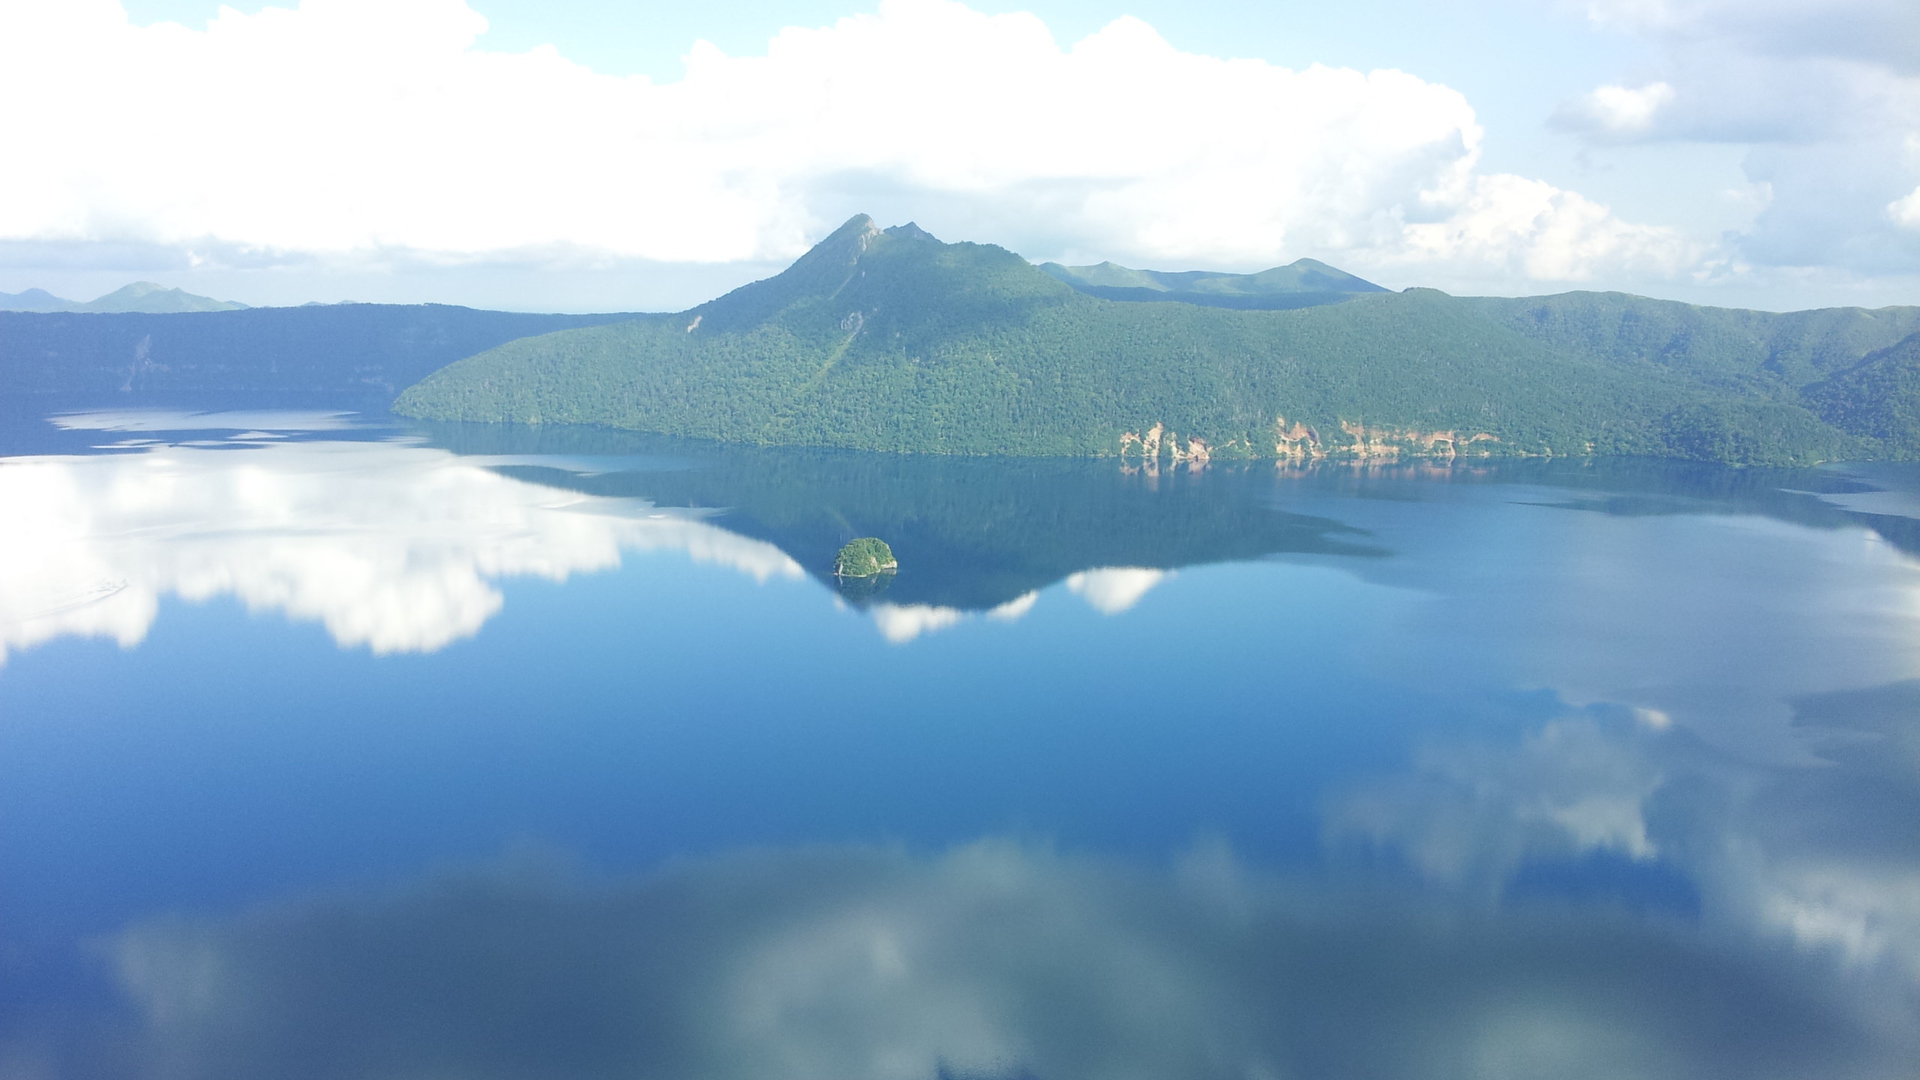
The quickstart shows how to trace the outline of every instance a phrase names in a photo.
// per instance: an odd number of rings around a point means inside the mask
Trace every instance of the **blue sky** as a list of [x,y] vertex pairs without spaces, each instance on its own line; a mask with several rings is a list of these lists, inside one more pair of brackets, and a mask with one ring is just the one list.
[[39,286],[82,299],[140,277],[258,304],[353,298],[559,309],[680,307],[778,267],[853,211],[918,222],[945,238],[999,242],[1032,258],[1249,270],[1312,255],[1388,284],[1507,295],[1605,287],[1704,302],[1780,308],[1920,302],[1920,6],[1892,0],[1470,0],[1454,3],[947,3],[942,0],[675,4],[498,0],[252,0],[76,0],[57,6],[0,0],[0,81],[11,99],[45,102],[41,115],[4,120],[23,169],[0,181],[0,291]]

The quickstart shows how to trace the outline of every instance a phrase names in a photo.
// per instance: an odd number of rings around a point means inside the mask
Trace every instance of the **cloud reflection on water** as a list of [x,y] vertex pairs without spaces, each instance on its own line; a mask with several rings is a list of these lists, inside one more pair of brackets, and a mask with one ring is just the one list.
[[496,581],[525,575],[553,580],[618,566],[623,551],[673,550],[765,579],[804,577],[800,567],[776,547],[708,525],[687,512],[662,512],[631,501],[596,499],[511,479],[437,449],[377,442],[286,442],[232,451],[170,445],[135,454],[0,459],[0,504],[11,524],[0,535],[0,655],[65,635],[109,637],[128,647],[145,639],[165,595],[197,602],[231,594],[253,611],[277,611],[297,620],[320,621],[338,644],[382,653],[431,651],[476,632],[504,603]]
[[1251,874],[1222,850],[1202,848],[1168,871],[989,840],[928,857],[885,848],[805,848],[707,858],[640,881],[593,881],[533,858],[489,869],[441,874],[393,893],[305,899],[222,920],[153,920],[119,935],[109,951],[141,1021],[124,1076],[316,1078],[609,1076],[764,1077],[902,1080],[943,1076],[1521,1078],[1894,1077],[1914,1059],[1913,1030],[1886,1027],[1886,985],[1847,977],[1820,958],[1672,922],[1596,918],[1549,906],[1493,912]]
[[1513,743],[1444,741],[1419,749],[1408,772],[1352,782],[1327,800],[1326,837],[1335,849],[1359,840],[1402,859],[1422,880],[1452,893],[1498,899],[1541,864],[1563,866],[1604,853],[1642,864],[1660,863],[1698,893],[1698,913],[1706,924],[1736,934],[1785,941],[1850,968],[1887,971],[1910,1009],[1920,999],[1920,682],[1903,682],[1870,690],[1811,696],[1796,701],[1794,730],[1814,757],[1810,762],[1765,765],[1734,759],[1684,730],[1654,727],[1618,708],[1551,721]]
[[[1863,689],[1920,677],[1920,562],[1861,525],[1815,528],[1756,514],[1716,512],[1632,515],[1464,500],[1454,504],[1390,506],[1387,514],[1352,514],[1391,542],[1418,529],[1431,542],[1402,544],[1395,559],[1344,565],[1371,580],[1436,597],[1373,643],[1383,676],[1425,686],[1485,685],[1547,689],[1574,706],[1619,704],[1662,718],[1743,757],[1780,762],[1812,760],[1790,730],[1793,698],[1813,694]],[[1513,487],[1496,493],[1503,500],[1564,498],[1564,492]]]
[[1087,570],[1070,575],[1066,580],[1066,587],[1102,614],[1113,615],[1128,611],[1150,590],[1168,576],[1168,570],[1134,567],[1111,567]]
[[1441,883],[1496,889],[1504,885],[1526,859],[1544,856],[1582,856],[1602,850],[1640,861],[1656,858],[1659,846],[1649,837],[1645,806],[1666,778],[1637,741],[1608,730],[1588,717],[1553,720],[1513,745],[1439,745],[1419,749],[1411,774],[1356,786],[1333,803],[1326,826],[1331,837],[1362,836],[1397,849],[1427,878]]
[[[1169,575],[1170,571],[1136,568],[1098,568],[1070,574],[1064,581],[1066,588],[1086,601],[1094,610],[1106,615],[1117,615],[1133,607],[1145,593]],[[949,628],[968,618],[974,613],[943,605],[881,603],[869,607],[870,615],[883,637],[892,644],[903,644],[926,634]],[[1035,589],[984,611],[985,618],[1001,622],[1015,622],[1025,617],[1037,603],[1041,593]]]

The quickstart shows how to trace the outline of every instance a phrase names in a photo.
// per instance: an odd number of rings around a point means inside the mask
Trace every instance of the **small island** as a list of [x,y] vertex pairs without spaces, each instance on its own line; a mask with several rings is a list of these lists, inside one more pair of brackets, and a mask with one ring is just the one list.
[[834,573],[837,578],[867,578],[896,571],[898,564],[889,546],[882,540],[872,537],[855,538],[841,548],[835,560]]

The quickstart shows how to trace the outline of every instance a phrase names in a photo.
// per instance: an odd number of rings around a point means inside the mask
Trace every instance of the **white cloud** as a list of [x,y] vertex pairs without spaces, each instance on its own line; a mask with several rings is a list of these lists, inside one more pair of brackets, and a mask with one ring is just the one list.
[[1887,209],[1893,220],[1903,227],[1920,231],[1920,187],[1916,187],[1914,191],[1890,204]]
[[1637,88],[1614,85],[1601,86],[1577,101],[1566,111],[1572,118],[1611,133],[1635,133],[1648,130],[1659,112],[1674,100],[1677,93],[1669,83],[1653,82]]
[[1405,249],[1384,261],[1402,265],[1449,264],[1510,270],[1515,276],[1538,280],[1582,281],[1593,278],[1598,268],[1633,271],[1657,277],[1673,276],[1702,265],[1710,249],[1668,228],[1624,223],[1599,204],[1546,183],[1510,175],[1477,177],[1468,197],[1444,221],[1407,225]]
[[1665,141],[1745,145],[1747,179],[1771,194],[1752,222],[1727,243],[1736,260],[1757,267],[1798,267],[1866,277],[1920,272],[1920,244],[1902,227],[1915,204],[1906,200],[1920,178],[1920,157],[1910,150],[1920,131],[1920,6],[1905,0],[1592,0],[1587,10],[1597,24],[1637,35],[1651,47],[1653,80],[1635,89],[1609,84],[1562,106],[1555,122],[1600,144]]
[[[506,55],[474,47],[485,21],[458,0],[306,0],[295,10],[223,11],[203,29],[133,26],[114,0],[0,3],[0,96],[52,104],[9,117],[9,155],[34,167],[0,170],[0,240],[145,243],[305,257],[369,258],[402,250],[448,260],[578,255],[706,262],[789,257],[851,210],[899,208],[926,223],[1036,254],[1082,251],[1159,263],[1265,264],[1311,252],[1366,265],[1428,265],[1583,278],[1625,259],[1661,266],[1692,257],[1669,233],[1622,225],[1596,204],[1531,180],[1477,172],[1481,128],[1461,94],[1402,72],[1280,66],[1181,53],[1140,20],[1125,17],[1065,49],[1033,15],[988,16],[947,0],[894,0],[826,28],[782,30],[761,57],[732,57],[696,42],[678,83],[599,75],[546,48]],[[1525,216],[1528,229],[1487,229],[1479,222]]]
[[144,639],[166,595],[196,602],[230,594],[252,609],[322,623],[338,644],[382,653],[430,651],[477,632],[504,604],[495,581],[524,575],[552,579],[618,567],[623,551],[673,550],[765,579],[804,577],[802,569],[777,548],[683,516],[562,492],[512,479],[439,450],[386,443],[288,442],[246,451],[169,447],[123,456],[12,458],[0,463],[0,513],[10,524],[0,532],[0,655],[65,635],[108,637],[128,647]]

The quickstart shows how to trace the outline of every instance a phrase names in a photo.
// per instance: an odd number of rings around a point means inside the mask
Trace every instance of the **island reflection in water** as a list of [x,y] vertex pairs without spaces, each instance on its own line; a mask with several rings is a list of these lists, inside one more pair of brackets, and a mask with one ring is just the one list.
[[[1920,1057],[1920,582],[1898,469],[1862,482],[1828,472],[1768,473],[1646,463],[1276,471],[1270,466],[1124,475],[1110,463],[973,461],[719,448],[595,432],[416,429],[365,434],[288,426],[125,441],[112,452],[0,459],[0,495],[10,516],[0,602],[0,1076],[931,1076],[1904,1077]],[[877,596],[839,595],[825,569],[852,535],[887,538],[903,567]]]

